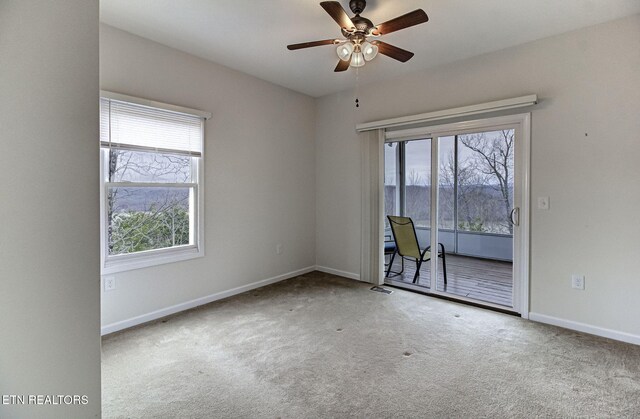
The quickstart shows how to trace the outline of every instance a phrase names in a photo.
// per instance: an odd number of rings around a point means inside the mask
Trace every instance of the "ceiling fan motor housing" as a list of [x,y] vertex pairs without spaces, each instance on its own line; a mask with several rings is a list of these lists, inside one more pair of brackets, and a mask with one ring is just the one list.
[[373,23],[368,19],[360,16],[354,16],[351,20],[355,27],[355,32],[346,31],[343,27],[342,33],[346,38],[350,39],[358,35],[366,35],[370,34],[370,31],[375,27]]
[[349,6],[352,11],[355,15],[358,15],[362,13],[366,6],[366,0],[352,0],[349,2]]

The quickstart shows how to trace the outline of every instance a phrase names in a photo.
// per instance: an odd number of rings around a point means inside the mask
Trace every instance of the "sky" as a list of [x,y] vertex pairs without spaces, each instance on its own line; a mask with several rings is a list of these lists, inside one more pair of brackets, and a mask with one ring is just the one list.
[[[425,185],[430,178],[431,168],[431,139],[425,139],[406,141],[405,164],[405,171],[407,179],[419,177],[417,184]],[[398,142],[385,144],[385,185],[396,185],[396,155],[398,147]],[[454,152],[454,148],[455,136],[439,137],[438,151],[440,162],[447,161]],[[463,162],[476,153],[459,142],[458,147],[458,163]],[[486,139],[490,139],[500,135],[500,131],[490,131],[484,133]],[[411,184],[407,180],[406,184]]]
[[[416,140],[407,142],[406,149],[406,160],[405,165],[407,176],[414,171],[419,176],[423,183],[430,177],[431,165],[431,139],[425,139],[423,140]],[[394,162],[398,143],[389,143],[385,145],[385,185],[396,185],[396,165],[389,162]],[[446,158],[449,154],[453,152],[454,144],[454,136],[440,138],[439,151],[440,159]]]

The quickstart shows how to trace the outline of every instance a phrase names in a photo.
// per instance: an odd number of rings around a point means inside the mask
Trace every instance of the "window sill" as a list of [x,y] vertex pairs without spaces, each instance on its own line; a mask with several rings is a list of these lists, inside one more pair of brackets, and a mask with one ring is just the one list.
[[105,275],[145,268],[197,258],[204,256],[204,250],[191,245],[190,247],[181,249],[164,249],[156,251],[144,252],[141,254],[135,254],[118,256],[108,259],[102,264],[101,275]]

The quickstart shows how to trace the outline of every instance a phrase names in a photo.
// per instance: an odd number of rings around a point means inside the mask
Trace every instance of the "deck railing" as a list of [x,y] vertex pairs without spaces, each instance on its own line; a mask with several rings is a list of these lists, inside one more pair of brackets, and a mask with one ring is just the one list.
[[[479,232],[473,232],[445,229],[439,229],[439,242],[444,244],[447,253],[449,253],[494,260],[509,261],[513,261],[513,235],[491,233]],[[420,227],[416,227],[416,233],[421,246],[427,246],[430,242],[430,228]],[[389,230],[384,233],[391,237],[391,231]]]

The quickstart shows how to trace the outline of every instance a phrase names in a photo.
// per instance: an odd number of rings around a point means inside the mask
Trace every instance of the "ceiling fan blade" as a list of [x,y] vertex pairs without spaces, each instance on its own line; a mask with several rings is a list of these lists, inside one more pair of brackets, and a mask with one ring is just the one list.
[[428,18],[427,14],[421,9],[416,10],[383,23],[379,24],[373,32],[374,35],[384,35],[390,33],[416,25],[427,22]]
[[345,71],[349,68],[350,62],[349,60],[340,60],[337,65],[334,71],[337,72],[341,72]]
[[301,43],[289,45],[288,44],[287,49],[291,50],[295,50],[300,49],[313,47],[325,45],[332,45],[335,43],[335,39],[326,39],[328,40],[324,40],[309,42]]
[[355,26],[350,18],[342,7],[339,2],[335,1],[324,1],[320,3],[323,8],[338,24],[342,28],[349,30],[356,27]]
[[414,56],[414,53],[394,46],[390,44],[380,41],[374,41],[374,44],[378,46],[378,52],[385,55],[402,62],[406,62]]

